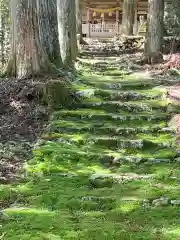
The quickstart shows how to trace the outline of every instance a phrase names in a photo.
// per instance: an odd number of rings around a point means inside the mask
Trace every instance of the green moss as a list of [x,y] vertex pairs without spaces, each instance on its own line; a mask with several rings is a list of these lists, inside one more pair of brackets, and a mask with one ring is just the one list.
[[132,124],[136,124],[141,125],[142,122],[146,125],[148,124],[147,121],[149,122],[153,122],[154,120],[155,124],[157,121],[166,120],[170,119],[170,115],[166,113],[160,113],[162,112],[154,113],[149,112],[141,113],[132,113],[123,111],[119,114],[115,112],[116,113],[110,113],[104,109],[93,109],[93,107],[88,109],[69,110],[57,111],[54,115],[56,119],[62,119],[62,120],[66,119],[70,121],[77,121],[81,119],[94,121],[95,120],[104,121],[102,122],[110,121],[112,120],[123,124],[126,123],[126,125]]
[[43,93],[43,97],[42,101],[46,104],[54,108],[58,108],[61,106],[68,106],[76,99],[73,99],[73,91],[71,85],[63,79],[59,79],[53,80],[54,79],[50,80],[44,85]]
[[[139,121],[139,122],[138,126],[136,120],[135,123],[132,121],[127,126],[127,122],[120,122],[118,119],[117,122],[114,118],[114,120],[108,120],[100,122],[101,121],[95,120],[90,120],[92,121],[87,120],[79,119],[75,121],[71,121],[68,119],[55,119],[48,125],[51,126],[58,127],[62,127],[66,128],[67,127],[71,127],[76,128],[74,127],[85,128],[89,129],[87,128],[95,127],[100,128],[98,127],[111,128],[121,128],[128,129],[129,127],[134,128],[139,128],[139,127],[147,129],[146,128],[152,129],[157,127],[161,128],[161,131],[165,126],[166,128],[167,123],[163,121],[157,121],[156,124],[152,121],[146,122],[148,121]],[[58,113],[57,111],[57,117],[59,114]]]
[[[117,96],[124,92],[116,89],[110,90],[105,83],[121,82],[124,89],[130,89],[126,92],[133,92],[141,95],[138,99],[126,98],[127,104],[147,104],[154,108],[152,113],[147,111],[138,114],[133,112],[129,113],[121,109],[121,116],[113,107],[111,113],[105,109],[86,108],[70,109],[54,112],[47,128],[42,135],[43,140],[41,144],[34,149],[34,157],[28,163],[26,167],[26,179],[17,183],[6,185],[0,185],[0,201],[2,208],[0,231],[2,238],[9,240],[41,240],[45,239],[52,240],[61,239],[66,240],[70,239],[77,240],[136,240],[140,239],[149,240],[159,239],[164,240],[175,240],[179,238],[180,219],[178,214],[179,206],[153,207],[152,200],[162,197],[167,197],[171,199],[179,199],[179,165],[172,162],[176,156],[176,146],[171,146],[175,139],[170,130],[162,129],[167,126],[168,114],[159,112],[159,108],[166,107],[166,101],[160,101],[165,90],[153,88],[157,82],[150,79],[146,80],[132,77],[104,76],[91,75],[86,72],[79,82],[74,83],[74,89],[88,89],[88,85],[93,84],[94,95],[87,98],[89,102],[101,101],[113,94]],[[134,174],[151,177],[147,179],[132,179],[123,183],[115,181],[111,178],[98,179],[94,185],[90,180],[94,174],[111,174],[123,177],[132,176]],[[62,100],[58,91],[54,85],[47,95],[54,99],[51,103],[59,107],[58,102]],[[145,143],[143,148],[136,148],[134,144],[123,148],[123,144],[140,139]],[[148,97],[144,98],[145,94],[155,98],[151,102]],[[114,62],[112,58],[107,58],[105,62]],[[96,86],[108,89],[95,89]],[[143,200],[149,200],[148,204]],[[113,72],[112,69],[107,71]]]
[[147,99],[159,99],[163,98],[164,94],[166,94],[162,91],[158,90],[151,90],[153,91],[148,90],[130,91],[125,91],[109,90],[105,90],[97,89],[94,94],[96,96],[100,97],[105,100],[117,100],[126,101],[130,100],[133,101]]
[[99,109],[103,109],[107,111],[107,112],[111,112],[115,113],[116,112],[121,114],[122,113],[131,113],[135,112],[140,113],[154,113],[154,111],[155,109],[157,113],[160,112],[166,112],[167,107],[168,105],[168,101],[162,100],[144,100],[143,102],[133,101],[124,102],[116,101],[102,101],[101,99],[97,98],[94,97],[94,98],[91,97],[90,99],[86,99],[77,104],[73,105],[76,107],[87,108]]

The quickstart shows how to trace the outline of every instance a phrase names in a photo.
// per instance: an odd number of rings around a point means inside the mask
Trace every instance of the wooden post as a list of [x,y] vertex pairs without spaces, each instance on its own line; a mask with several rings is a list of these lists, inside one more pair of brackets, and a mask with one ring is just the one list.
[[91,28],[90,23],[90,9],[88,7],[87,13],[87,17],[88,31],[88,37],[90,37],[90,26]]
[[119,10],[117,8],[116,13],[116,34],[119,34]]
[[138,29],[138,21],[137,16],[138,18],[137,13],[137,0],[135,0],[135,5],[134,18],[134,35],[137,35]]

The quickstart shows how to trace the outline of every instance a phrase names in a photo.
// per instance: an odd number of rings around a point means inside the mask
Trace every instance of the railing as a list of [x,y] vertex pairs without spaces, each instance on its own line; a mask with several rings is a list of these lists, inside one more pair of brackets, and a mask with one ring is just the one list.
[[117,25],[116,24],[112,24],[108,23],[110,24],[91,24],[91,31],[92,33],[99,32],[116,32]]
[[[88,37],[114,37],[116,34],[117,33],[121,34],[122,26],[120,23],[119,26],[115,23],[93,24],[85,23],[87,24],[82,24],[82,28],[83,34],[84,34]],[[137,27],[134,24],[134,34],[138,34],[141,26],[139,22]],[[142,34],[143,35],[141,31],[140,30],[140,34]]]
[[117,31],[117,25],[116,23],[112,24],[114,23],[106,23],[102,24],[91,24],[90,27],[90,35],[92,36],[96,36],[111,37],[115,36],[115,35]]

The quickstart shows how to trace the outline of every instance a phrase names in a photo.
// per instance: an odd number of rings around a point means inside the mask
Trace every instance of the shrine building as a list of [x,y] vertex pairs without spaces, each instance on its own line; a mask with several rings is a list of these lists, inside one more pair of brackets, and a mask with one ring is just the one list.
[[[123,0],[81,0],[81,4],[82,26],[82,30],[84,37],[105,37],[103,38],[114,37],[116,34],[120,34],[122,29],[122,24],[123,4]],[[139,34],[143,34],[145,30],[143,25],[146,21],[147,17],[148,1],[146,0],[135,0],[134,15],[134,25],[133,29],[134,35]]]

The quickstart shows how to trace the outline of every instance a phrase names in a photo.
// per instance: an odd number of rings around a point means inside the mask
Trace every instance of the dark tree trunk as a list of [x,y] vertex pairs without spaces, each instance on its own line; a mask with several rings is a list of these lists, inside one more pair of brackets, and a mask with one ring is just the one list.
[[3,14],[1,14],[0,19],[0,44],[1,50],[0,48],[1,58],[1,64],[4,65],[5,59],[5,55],[4,57],[5,51],[5,20]]
[[124,0],[123,5],[123,11],[122,28],[122,33],[126,35],[133,35],[133,27],[134,21],[135,5],[135,0]]
[[57,0],[58,18],[59,39],[61,56],[63,64],[65,68],[72,67],[73,63],[76,59],[77,49],[76,30],[76,11],[75,0]]
[[28,78],[32,76],[35,76],[50,72],[54,70],[51,63],[48,60],[47,56],[44,51],[40,43],[38,27],[37,10],[36,1],[32,0],[11,0],[12,36],[12,43],[10,55],[8,63],[4,72],[4,74],[12,76],[16,76],[18,78]]
[[162,45],[164,30],[164,25],[163,21],[164,17],[164,0],[149,0],[148,5],[148,14],[147,27],[146,36],[145,55],[147,57],[151,57],[151,56],[156,54],[156,56],[157,56],[159,52],[159,61],[163,60],[162,59],[162,55],[161,53],[162,49]]
[[48,57],[51,62],[55,63],[58,67],[62,64],[60,56],[59,38],[58,33],[57,9],[57,0],[37,0],[38,19],[40,38],[41,44]]

